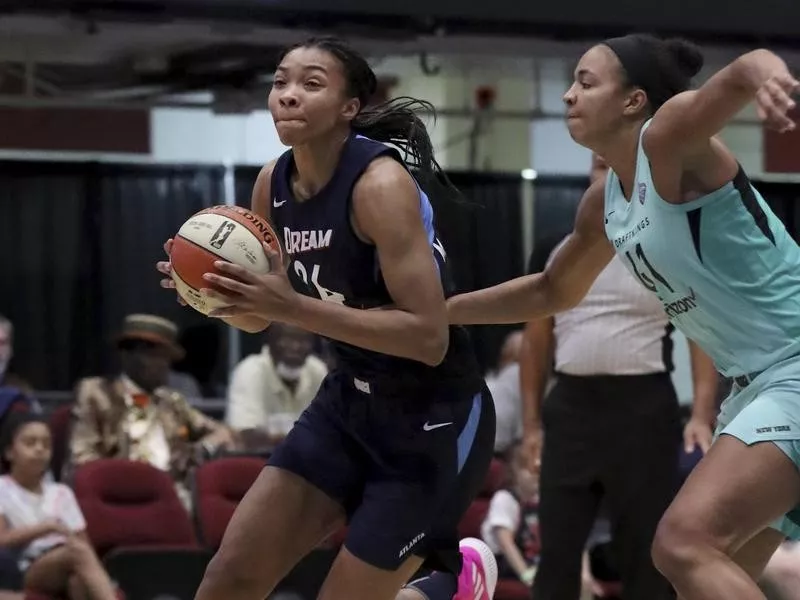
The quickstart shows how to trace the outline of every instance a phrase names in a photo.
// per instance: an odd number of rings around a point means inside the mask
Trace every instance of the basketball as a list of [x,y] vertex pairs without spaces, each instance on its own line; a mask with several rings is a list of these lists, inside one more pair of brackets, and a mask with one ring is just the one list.
[[[178,293],[192,308],[205,315],[224,305],[199,290],[214,287],[202,277],[206,273],[216,273],[230,277],[214,268],[214,261],[221,260],[231,262],[259,274],[270,272],[270,263],[262,247],[262,242],[266,242],[282,256],[282,250],[275,231],[266,219],[242,207],[223,205],[208,208],[196,213],[183,224],[174,238],[170,256],[172,275]],[[231,294],[229,290],[219,289],[222,293]]]

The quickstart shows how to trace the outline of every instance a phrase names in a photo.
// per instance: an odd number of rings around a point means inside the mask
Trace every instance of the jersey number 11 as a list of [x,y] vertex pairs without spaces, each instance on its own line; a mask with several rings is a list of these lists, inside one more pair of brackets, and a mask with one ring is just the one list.
[[[652,266],[644,254],[641,244],[637,243],[635,247],[635,253],[636,257],[641,264],[637,265],[637,262],[628,250],[625,254],[631,265],[635,274],[640,281],[646,288],[655,293],[658,291],[654,281],[657,281],[671,292],[675,292],[664,277],[659,274]],[[648,272],[650,273],[645,273],[645,267]]]

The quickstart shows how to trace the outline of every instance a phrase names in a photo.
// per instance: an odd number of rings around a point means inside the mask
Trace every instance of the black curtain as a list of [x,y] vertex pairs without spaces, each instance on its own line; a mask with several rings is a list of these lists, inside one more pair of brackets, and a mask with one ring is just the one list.
[[[513,175],[454,172],[449,175],[452,182],[461,192],[460,198],[435,186],[427,190],[435,212],[437,230],[448,255],[448,261],[458,291],[463,292],[486,288],[523,274],[524,266],[521,226],[521,178]],[[470,331],[479,362],[484,371],[495,365],[503,339],[515,326],[473,326]]]
[[240,166],[235,168],[234,173],[235,201],[237,205],[247,208],[250,208],[251,203],[252,191],[259,172],[262,167],[250,166]]
[[[250,208],[251,202],[252,190],[261,167],[253,166],[237,166],[234,171],[234,181],[235,201],[238,206]],[[244,332],[240,332],[239,336],[240,342],[240,354],[242,358],[252,354],[260,353],[262,347],[266,342],[264,333],[251,334]]]
[[[69,389],[79,376],[108,372],[114,365],[110,342],[126,313],[151,312],[173,319],[182,328],[189,356],[179,368],[195,374],[209,393],[220,393],[227,378],[226,327],[176,303],[174,295],[159,288],[155,263],[162,255],[162,245],[194,211],[224,202],[223,169],[215,167],[0,161],[0,232],[7,248],[0,256],[2,283],[0,309],[16,326],[14,370],[41,389]],[[521,236],[521,183],[518,176],[454,173],[450,177],[463,196],[457,199],[433,186],[428,191],[436,213],[436,221],[459,292],[484,288],[520,275],[525,270]],[[584,177],[540,177],[535,183],[535,249],[529,267],[538,271],[554,246],[571,230],[578,202],[589,181]],[[800,226],[800,185],[783,183],[754,182],[796,239]],[[474,343],[483,368],[491,366],[508,327],[473,327]],[[240,167],[235,170],[236,203],[249,207],[251,192],[259,167]],[[242,334],[242,356],[257,351],[264,340],[261,335]]]
[[[174,295],[160,288],[154,263],[163,256],[162,243],[175,233],[188,216],[202,208],[223,202],[223,170],[215,167],[168,167],[153,165],[117,165],[86,163],[0,162],[0,231],[12,252],[4,253],[0,261],[5,294],[0,295],[0,310],[16,324],[14,368],[40,389],[69,389],[78,377],[104,373],[115,367],[111,341],[126,314],[144,311],[172,319],[183,329],[212,327],[215,333],[207,338],[223,339],[221,325],[177,304]],[[188,348],[186,368],[199,361],[207,366],[209,352],[220,354],[225,350],[210,344]],[[225,367],[224,356],[213,356],[213,363]],[[199,376],[209,381],[209,368]]]
[[15,324],[14,344],[16,353],[10,368],[39,387],[60,388],[70,387],[72,373],[83,371],[90,364],[96,348],[87,332],[92,329],[97,309],[94,298],[86,293],[92,286],[93,267],[91,254],[93,219],[90,195],[91,181],[85,170],[58,163],[24,163],[1,161],[0,166],[0,234],[7,250],[0,254],[0,279],[2,286],[0,297],[0,311]]
[[542,270],[552,250],[572,229],[578,204],[589,183],[588,177],[550,176],[541,176],[534,183],[535,202],[534,215],[534,246],[526,267],[528,272],[538,272]]
[[[178,304],[174,294],[158,287],[160,275],[155,269],[155,263],[164,257],[162,246],[192,214],[210,206],[224,203],[224,168],[211,166],[110,165],[99,165],[94,180],[98,202],[96,217],[101,233],[97,254],[100,258],[95,282],[103,302],[103,321],[99,324],[107,336],[117,331],[125,315],[138,312],[157,314],[175,321],[181,329],[187,352],[186,358],[175,367],[196,377],[206,393],[212,395],[219,391],[221,382],[227,381],[226,326],[217,320],[210,320],[193,310]],[[98,366],[107,370],[113,365],[107,360]]]

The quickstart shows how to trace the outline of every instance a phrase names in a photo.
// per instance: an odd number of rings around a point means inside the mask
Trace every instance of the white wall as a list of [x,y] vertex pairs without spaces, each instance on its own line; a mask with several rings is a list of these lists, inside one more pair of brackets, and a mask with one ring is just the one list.
[[218,163],[230,162],[237,164],[262,165],[277,157],[287,149],[279,140],[270,115],[265,109],[246,115],[215,115],[209,110],[173,108],[160,108],[152,111],[151,136],[152,158],[158,162],[199,163]]
[[[539,173],[556,175],[571,174],[583,175],[588,171],[591,158],[590,151],[572,142],[564,121],[552,119],[546,119],[531,123],[530,137],[532,165]],[[763,175],[763,140],[760,126],[751,122],[743,124],[731,124],[721,132],[720,137],[738,158],[743,167],[750,177],[757,178]],[[571,63],[561,59],[551,59],[540,62],[541,73],[538,95],[541,101],[541,108],[548,113],[561,113],[564,109],[562,97],[571,82]],[[751,104],[736,118],[754,121],[756,117],[755,109]],[[714,72],[714,68],[706,68],[697,79],[702,81]]]
[[[471,110],[474,105],[474,92],[479,85],[492,85],[498,90],[496,109],[524,112],[537,107],[552,115],[563,114],[562,96],[570,81],[572,62],[566,59],[514,60],[507,58],[471,56],[431,57],[431,63],[441,68],[441,74],[434,76],[422,75],[417,57],[397,57],[385,59],[376,65],[376,71],[384,75],[395,75],[401,80],[394,92],[398,95],[409,95],[430,101],[439,108]],[[116,154],[13,152],[0,150],[0,157],[31,157],[103,160],[131,160],[176,163],[233,163],[257,165],[267,163],[286,149],[279,142],[268,112],[261,110],[245,115],[215,114],[211,111],[183,108],[159,108],[152,111],[151,152],[150,156],[131,156]],[[531,122],[525,119],[496,117],[480,140],[477,167],[498,171],[514,171],[532,167],[542,174],[586,174],[590,160],[589,152],[572,141],[562,120],[552,117]],[[427,121],[440,162],[446,169],[468,169],[469,144],[464,135],[474,123],[470,116],[440,116],[436,121]],[[734,150],[751,178],[763,175],[761,128],[752,124],[734,124],[722,132],[722,139]],[[742,116],[754,118],[754,110],[746,109]]]

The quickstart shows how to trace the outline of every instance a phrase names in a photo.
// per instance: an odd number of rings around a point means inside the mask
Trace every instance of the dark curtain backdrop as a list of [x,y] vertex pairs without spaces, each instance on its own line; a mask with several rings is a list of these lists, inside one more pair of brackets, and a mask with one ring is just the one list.
[[[194,211],[223,202],[222,187],[223,170],[211,167],[170,167],[151,165],[118,165],[83,163],[49,163],[0,161],[0,229],[9,251],[0,257],[4,293],[0,295],[0,311],[16,324],[14,368],[40,389],[69,389],[77,377],[108,372],[115,367],[112,340],[126,314],[137,312],[156,313],[174,320],[186,331],[212,329],[204,335],[208,344],[190,347],[185,366],[195,363],[225,365],[221,356],[202,357],[210,352],[224,353],[224,347],[212,347],[224,328],[177,304],[174,295],[160,288],[155,263],[163,254],[162,245]],[[209,379],[208,367],[201,378]]]
[[[224,202],[223,186],[224,172],[221,168],[150,165],[0,161],[0,232],[7,251],[0,253],[0,311],[16,324],[16,356],[11,366],[40,389],[70,389],[77,377],[108,372],[115,364],[111,341],[126,313],[152,312],[174,320],[181,327],[188,357],[178,368],[191,372],[202,382],[208,395],[221,393],[228,375],[225,326],[178,305],[173,295],[159,288],[155,263],[162,255],[162,245],[194,211]],[[517,276],[526,269],[521,240],[520,179],[515,176],[457,173],[450,174],[463,196],[455,200],[434,188],[428,190],[457,288],[461,291],[483,288]],[[585,177],[540,177],[535,183],[535,246],[529,267],[538,271],[553,248],[571,229],[577,204],[588,182]],[[755,183],[796,238],[800,227],[800,186],[791,184]],[[508,327],[477,327],[472,329],[476,349],[484,369],[491,366]],[[235,191],[237,203],[247,207],[258,168],[235,168]],[[261,336],[242,334],[242,356],[257,351],[263,342]]]
[[[235,168],[234,173],[234,180],[235,200],[237,205],[250,209],[252,191],[256,178],[262,167],[246,166],[240,166]],[[246,356],[260,352],[261,348],[266,341],[264,333],[254,334],[250,334],[242,331],[239,336],[240,342],[240,351],[242,359]]]
[[73,374],[86,371],[99,352],[92,334],[98,308],[95,298],[88,292],[92,287],[93,268],[91,253],[93,220],[90,193],[92,182],[86,164],[79,167],[55,163],[34,163],[0,162],[0,236],[4,241],[6,250],[0,254],[0,280],[2,284],[0,311],[15,324],[15,356],[10,367],[38,386],[68,386]]
[[575,214],[580,200],[589,183],[588,177],[566,177],[540,176],[534,183],[535,204],[534,209],[534,248],[526,266],[527,272],[537,272],[542,270],[552,250],[572,229]]
[[[429,194],[435,213],[438,232],[448,254],[448,260],[457,290],[461,292],[485,288],[521,275],[524,270],[521,224],[521,181],[519,176],[458,172],[449,175],[464,197],[455,199],[432,188]],[[484,371],[494,366],[504,337],[515,327],[505,326],[475,326],[470,328],[478,359]]]

